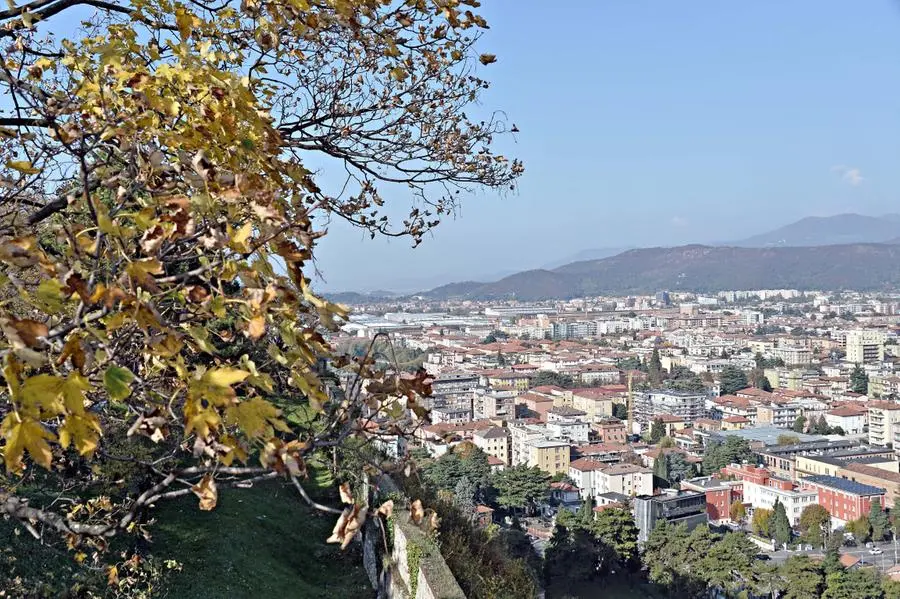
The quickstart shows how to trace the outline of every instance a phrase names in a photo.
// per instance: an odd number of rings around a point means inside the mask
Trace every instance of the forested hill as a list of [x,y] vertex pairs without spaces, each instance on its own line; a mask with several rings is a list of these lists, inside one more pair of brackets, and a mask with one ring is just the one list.
[[477,299],[514,298],[525,301],[607,294],[651,293],[660,290],[711,292],[723,290],[772,288],[873,290],[897,288],[900,284],[900,246],[888,244],[851,244],[814,247],[779,247],[767,248],[715,247],[698,245],[630,250],[609,258],[571,263],[552,270],[537,270],[521,272],[491,283],[442,286],[421,294],[436,299],[466,298]]

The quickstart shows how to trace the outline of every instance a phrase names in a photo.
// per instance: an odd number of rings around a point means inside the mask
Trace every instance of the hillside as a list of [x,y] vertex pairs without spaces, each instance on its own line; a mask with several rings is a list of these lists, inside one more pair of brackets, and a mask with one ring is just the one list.
[[692,245],[672,248],[655,248],[631,250],[609,258],[571,263],[551,271],[541,270],[521,272],[492,283],[480,284],[471,283],[444,286],[422,294],[437,299],[460,298],[484,299],[515,298],[523,301],[607,294],[651,293],[661,289],[709,292],[730,289],[782,288],[878,290],[900,286],[900,246],[885,244],[852,244],[818,247],[795,247],[751,248]]
[[879,216],[869,216],[857,214],[841,214],[827,217],[808,217],[771,231],[728,244],[740,247],[789,247],[818,246],[857,243],[882,243],[900,237],[900,215],[890,214]]

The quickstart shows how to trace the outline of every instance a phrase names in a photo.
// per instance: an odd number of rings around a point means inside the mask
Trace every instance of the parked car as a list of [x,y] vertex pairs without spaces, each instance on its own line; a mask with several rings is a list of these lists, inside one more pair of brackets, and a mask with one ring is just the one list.
[[883,552],[880,548],[876,547],[872,547],[869,551],[870,554],[875,555],[879,555],[883,553]]

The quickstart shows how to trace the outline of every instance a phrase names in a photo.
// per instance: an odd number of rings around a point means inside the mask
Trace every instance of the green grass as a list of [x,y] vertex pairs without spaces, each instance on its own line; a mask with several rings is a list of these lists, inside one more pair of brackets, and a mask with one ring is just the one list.
[[279,482],[257,484],[253,489],[223,490],[214,512],[200,512],[194,497],[161,505],[153,515],[158,519],[151,551],[159,558],[175,558],[184,565],[182,570],[171,576],[168,586],[169,596],[181,599],[220,597],[272,597],[310,599],[373,597],[374,593],[363,570],[360,552],[355,544],[342,553],[338,546],[324,544],[335,523],[335,516],[321,513],[302,504],[297,492]]
[[[158,521],[151,527],[152,541],[145,549],[157,560],[173,559],[182,564],[182,570],[170,572],[155,597],[188,599],[277,597],[281,599],[372,598],[374,594],[363,569],[360,548],[354,543],[344,553],[335,545],[325,544],[337,517],[313,510],[304,503],[295,490],[278,481],[271,481],[246,489],[221,489],[217,508],[209,513],[200,511],[194,496],[162,503],[148,514]],[[97,591],[105,589],[105,574],[76,564],[70,552],[41,545],[11,522],[0,520],[0,590],[13,588],[12,581],[18,576],[25,582],[22,588],[39,589],[34,597],[57,597],[81,581]],[[336,498],[315,493],[321,501],[337,504]],[[119,537],[115,544],[119,546],[132,539]],[[323,478],[309,483],[309,488],[327,481]],[[117,546],[108,557],[116,560]]]

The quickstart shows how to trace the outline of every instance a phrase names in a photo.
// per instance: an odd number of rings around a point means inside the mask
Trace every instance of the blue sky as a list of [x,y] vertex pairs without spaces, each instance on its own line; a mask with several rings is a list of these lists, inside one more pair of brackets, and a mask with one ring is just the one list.
[[370,240],[358,231],[334,222],[319,248],[317,266],[326,279],[317,284],[327,290],[420,289],[455,280],[483,278],[541,265],[589,248],[670,245],[740,239],[810,215],[900,212],[897,200],[900,154],[900,3],[889,0],[756,0],[743,2],[642,0],[568,0],[557,2],[484,0],[482,10],[491,25],[480,50],[498,55],[498,62],[480,71],[494,84],[483,100],[483,109],[503,109],[521,130],[516,140],[503,140],[503,150],[524,160],[526,171],[515,194],[504,196],[484,192],[465,198],[459,217],[440,224],[433,236],[413,251],[406,240]]

